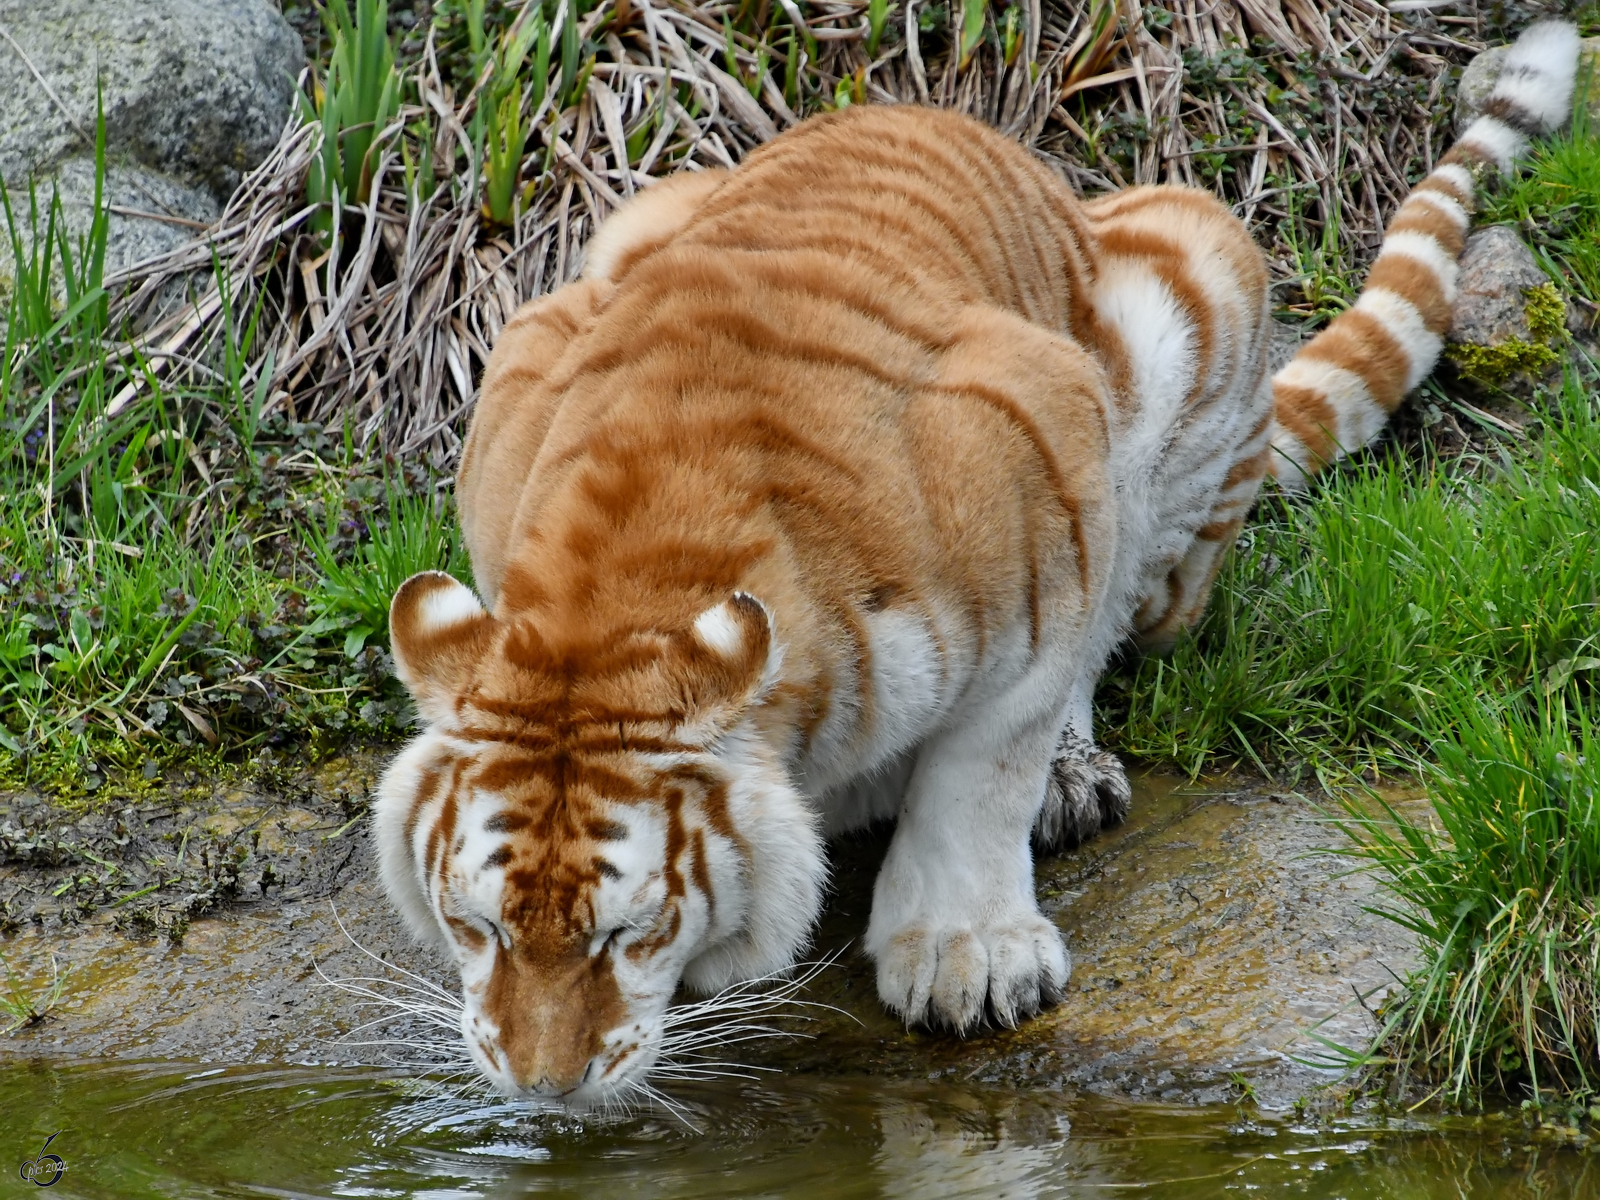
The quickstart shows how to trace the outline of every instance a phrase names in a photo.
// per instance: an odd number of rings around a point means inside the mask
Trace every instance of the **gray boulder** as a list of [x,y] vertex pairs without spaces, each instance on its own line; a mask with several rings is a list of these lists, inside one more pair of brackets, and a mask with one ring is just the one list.
[[[166,252],[196,237],[220,215],[221,207],[209,189],[184,183],[132,161],[109,163],[101,203],[110,206],[105,270],[108,275]],[[58,195],[72,243],[85,233],[92,212],[95,168],[92,154],[77,154],[59,161],[50,172],[32,176],[42,234],[52,193]],[[6,181],[17,225],[28,245],[29,175],[15,182]],[[9,291],[11,249],[8,241],[0,244],[0,299]]]
[[[186,242],[216,218],[244,173],[262,161],[275,144],[292,105],[295,79],[305,62],[301,43],[272,0],[0,0],[0,172],[20,221],[25,222],[30,181],[42,205],[58,190],[70,231],[80,234],[88,226],[93,188],[93,145],[98,89],[108,142],[107,200],[112,206],[108,272]],[[0,288],[7,291],[12,270],[8,245],[0,245]]]
[[[1455,112],[1455,125],[1458,135],[1479,115],[1501,73],[1508,46],[1497,46],[1484,51],[1473,58],[1464,70],[1458,85]],[[1582,62],[1596,74],[1589,90],[1588,105],[1591,128],[1600,128],[1600,38],[1588,38],[1581,43]]]

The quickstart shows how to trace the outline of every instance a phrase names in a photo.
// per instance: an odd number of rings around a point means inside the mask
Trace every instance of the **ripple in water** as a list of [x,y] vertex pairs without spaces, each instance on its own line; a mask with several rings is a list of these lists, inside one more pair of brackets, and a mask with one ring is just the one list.
[[51,1150],[65,1158],[68,1173],[47,1195],[95,1197],[496,1197],[529,1196],[705,1198],[722,1197],[1074,1197],[1131,1195],[1190,1200],[1247,1194],[1375,1199],[1600,1195],[1600,1177],[1587,1154],[1528,1142],[1514,1122],[1447,1127],[1349,1120],[1319,1131],[1229,1108],[1195,1109],[963,1086],[943,1081],[913,1085],[866,1079],[784,1077],[673,1089],[677,1110],[578,1117],[452,1094],[445,1088],[380,1072],[294,1067],[209,1069],[192,1065],[15,1063],[0,1066],[0,1132],[19,1162],[60,1128]]

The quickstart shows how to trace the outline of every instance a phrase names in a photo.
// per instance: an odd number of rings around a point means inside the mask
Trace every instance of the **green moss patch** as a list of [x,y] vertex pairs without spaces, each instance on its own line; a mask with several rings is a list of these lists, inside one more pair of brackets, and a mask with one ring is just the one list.
[[1489,386],[1499,386],[1514,375],[1522,372],[1536,379],[1558,364],[1561,356],[1550,346],[1517,339],[1512,339],[1495,346],[1483,346],[1472,344],[1453,345],[1447,349],[1447,355],[1465,378]]
[[1537,379],[1559,366],[1562,357],[1554,345],[1565,338],[1566,305],[1553,282],[1524,289],[1524,315],[1531,336],[1529,340],[1512,339],[1490,346],[1467,343],[1449,346],[1446,354],[1465,378],[1484,385],[1498,387],[1514,375],[1521,374]]
[[1541,343],[1549,343],[1558,340],[1565,336],[1566,306],[1553,282],[1524,290],[1524,313],[1532,338]]

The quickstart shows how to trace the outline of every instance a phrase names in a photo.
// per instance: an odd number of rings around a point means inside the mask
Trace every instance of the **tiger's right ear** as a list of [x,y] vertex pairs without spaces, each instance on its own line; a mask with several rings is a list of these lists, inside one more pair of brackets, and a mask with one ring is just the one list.
[[396,591],[390,610],[391,645],[397,675],[408,690],[424,718],[434,723],[445,719],[453,712],[456,695],[469,683],[476,665],[487,649],[496,621],[484,609],[473,592],[445,572],[431,571],[412,576]]

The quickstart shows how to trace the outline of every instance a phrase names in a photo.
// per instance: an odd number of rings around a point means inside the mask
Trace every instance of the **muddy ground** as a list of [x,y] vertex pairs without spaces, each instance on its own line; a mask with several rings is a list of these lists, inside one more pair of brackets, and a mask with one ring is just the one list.
[[[803,1037],[748,1046],[745,1060],[796,1071],[958,1079],[1188,1101],[1231,1098],[1247,1083],[1265,1105],[1284,1105],[1335,1077],[1294,1061],[1320,1052],[1308,1029],[1348,1045],[1364,1044],[1374,1025],[1356,993],[1373,1005],[1414,960],[1414,948],[1398,928],[1362,910],[1375,899],[1372,882],[1319,850],[1339,839],[1306,797],[1227,781],[1190,785],[1159,776],[1137,778],[1133,816],[1125,826],[1039,864],[1040,899],[1066,935],[1074,960],[1068,995],[1059,1007],[1019,1029],[964,1039],[905,1030],[878,1008],[869,965],[854,948],[867,919],[872,873],[888,842],[886,829],[835,844],[835,890],[819,931],[817,955],[838,955],[805,995],[834,1009],[816,1009]],[[385,753],[361,752],[309,769],[260,764],[222,785],[196,777],[155,780],[142,800],[104,805],[64,825],[60,810],[38,795],[0,796],[0,915],[7,924],[2,949],[23,994],[41,995],[57,970],[67,972],[61,999],[47,1017],[0,1038],[0,1056],[168,1058],[220,1063],[381,1061],[382,1052],[340,1040],[373,1013],[318,979],[383,973],[342,931],[388,961],[448,983],[446,965],[408,942],[378,888],[364,813]]]

